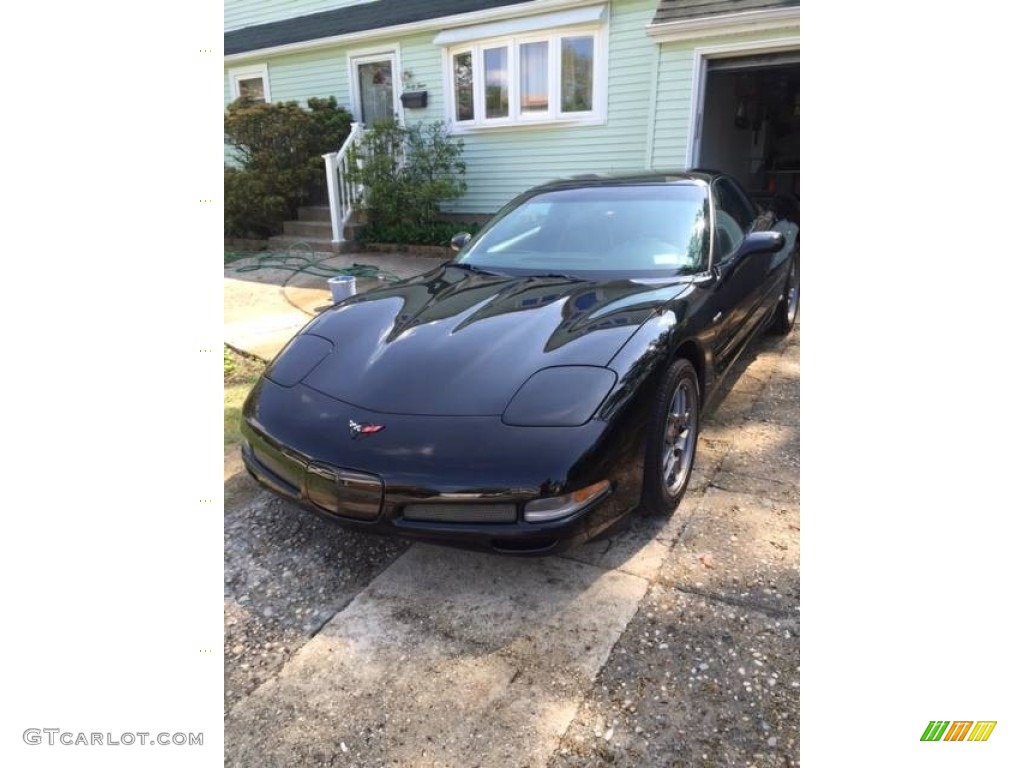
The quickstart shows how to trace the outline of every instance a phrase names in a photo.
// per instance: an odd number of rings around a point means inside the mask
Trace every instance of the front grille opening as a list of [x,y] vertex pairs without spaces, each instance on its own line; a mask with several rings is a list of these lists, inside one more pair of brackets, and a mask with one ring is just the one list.
[[411,504],[406,506],[402,512],[405,520],[420,522],[481,523],[514,523],[517,519],[517,511],[515,503],[476,504],[468,503],[451,504],[445,503],[434,503],[430,504]]

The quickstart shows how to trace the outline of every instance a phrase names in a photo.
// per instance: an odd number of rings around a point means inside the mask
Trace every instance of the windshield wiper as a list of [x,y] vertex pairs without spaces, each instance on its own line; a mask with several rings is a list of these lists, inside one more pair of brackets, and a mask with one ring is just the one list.
[[585,279],[580,277],[564,273],[550,272],[552,273],[532,274],[527,277],[532,278],[549,278],[564,279],[574,281],[585,281]]
[[[486,269],[471,263],[465,262],[449,261],[441,265],[446,267],[450,266],[459,268],[476,273],[486,275],[508,277],[510,274]],[[542,273],[523,275],[526,279],[561,279],[573,281],[586,281],[583,278],[565,273],[555,272]]]
[[506,274],[485,269],[473,264],[465,262],[449,261],[441,265],[447,267],[452,266],[476,273],[493,276],[507,276]]

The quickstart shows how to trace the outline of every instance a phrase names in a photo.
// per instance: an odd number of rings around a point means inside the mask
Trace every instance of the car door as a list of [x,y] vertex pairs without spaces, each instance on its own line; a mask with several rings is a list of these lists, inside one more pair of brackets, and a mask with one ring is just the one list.
[[711,189],[714,212],[714,228],[712,252],[712,267],[716,278],[714,303],[716,307],[715,316],[718,329],[714,343],[716,366],[721,371],[730,364],[756,325],[755,311],[762,301],[765,289],[764,282],[770,264],[764,253],[737,260],[739,248],[745,236],[754,230],[756,217],[754,207],[744,192],[729,177],[719,177],[713,181]]

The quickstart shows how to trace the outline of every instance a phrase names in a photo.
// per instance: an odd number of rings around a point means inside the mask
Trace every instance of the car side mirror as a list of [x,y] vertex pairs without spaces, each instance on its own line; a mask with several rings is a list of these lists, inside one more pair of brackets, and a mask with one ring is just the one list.
[[782,233],[774,231],[760,231],[748,234],[742,242],[734,258],[736,262],[750,255],[761,253],[778,253],[786,245],[786,238]]
[[460,232],[453,236],[450,241],[450,247],[457,252],[461,250],[472,237],[471,233],[465,232]]

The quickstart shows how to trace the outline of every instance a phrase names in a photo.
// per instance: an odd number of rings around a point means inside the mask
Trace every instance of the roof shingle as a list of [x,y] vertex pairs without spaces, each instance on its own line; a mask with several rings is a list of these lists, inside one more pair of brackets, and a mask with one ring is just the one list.
[[428,2],[410,2],[406,0],[379,0],[374,2],[335,9],[226,32],[224,38],[224,54],[228,55],[302,42],[423,21],[498,7],[523,4],[525,0],[432,0]]
[[654,24],[682,21],[719,15],[788,7],[799,6],[799,0],[660,0],[653,20]]

